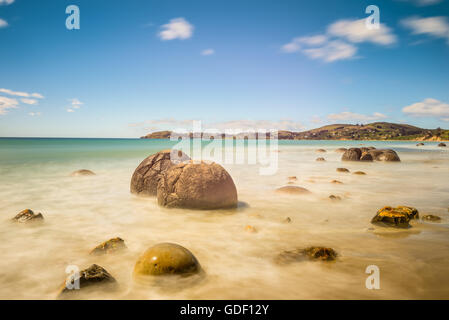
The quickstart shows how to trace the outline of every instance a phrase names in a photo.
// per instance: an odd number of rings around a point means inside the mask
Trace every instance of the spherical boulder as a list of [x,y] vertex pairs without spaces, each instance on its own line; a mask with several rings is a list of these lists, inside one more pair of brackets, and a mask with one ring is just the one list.
[[373,161],[373,159],[372,155],[368,152],[363,152],[360,158],[360,161]]
[[131,193],[148,196],[156,196],[157,192],[157,185],[162,174],[169,168],[184,161],[191,160],[184,152],[177,150],[164,150],[145,158],[135,170],[131,180],[130,189]]
[[369,152],[374,160],[379,161],[398,162],[401,160],[395,151],[390,149],[376,149],[374,150],[370,150]]
[[195,256],[187,249],[177,244],[171,243],[161,243],[153,246],[146,250],[140,257],[136,263],[134,269],[134,276],[150,276],[173,275],[191,275],[199,272],[201,268],[199,263]]
[[158,204],[165,207],[178,208],[201,209],[220,209],[233,208],[237,207],[238,199],[236,187],[232,178],[226,170],[220,165],[216,163],[196,162],[191,161],[189,162],[181,163],[166,170],[159,180],[157,191]]

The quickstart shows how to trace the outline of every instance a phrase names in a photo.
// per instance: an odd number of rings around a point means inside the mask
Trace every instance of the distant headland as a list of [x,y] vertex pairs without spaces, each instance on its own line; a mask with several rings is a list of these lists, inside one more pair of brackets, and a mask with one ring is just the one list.
[[[439,128],[435,129],[425,129],[406,124],[400,124],[384,122],[375,122],[368,124],[333,124],[310,130],[301,132],[297,132],[282,130],[278,131],[278,139],[281,140],[400,140],[423,141],[449,141],[449,130]],[[141,137],[141,139],[169,139],[173,131],[157,131]],[[233,136],[238,139],[247,138],[248,133],[241,133]],[[191,138],[195,135],[189,132],[189,137]],[[196,133],[195,136],[202,136],[203,134]],[[223,138],[226,135],[221,134]]]

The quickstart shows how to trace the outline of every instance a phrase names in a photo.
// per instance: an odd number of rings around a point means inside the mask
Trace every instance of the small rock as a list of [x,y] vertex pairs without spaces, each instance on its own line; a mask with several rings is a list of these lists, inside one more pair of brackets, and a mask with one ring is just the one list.
[[337,254],[332,248],[318,247],[309,247],[304,249],[297,249],[288,251],[284,251],[275,258],[275,262],[279,264],[287,264],[295,262],[299,262],[307,260],[329,261],[336,260]]
[[331,195],[330,194],[329,199],[336,201],[337,199],[338,201],[342,199],[341,198],[340,196]]
[[123,239],[116,237],[102,243],[93,249],[90,253],[90,254],[95,255],[107,254],[116,252],[127,248]]
[[316,152],[320,153],[324,153],[327,151],[324,149],[317,149]]
[[147,276],[176,275],[174,274],[183,275],[191,275],[200,272],[200,266],[198,261],[194,255],[187,249],[179,245],[171,243],[160,243],[146,250],[138,260],[134,268],[134,276]]
[[30,209],[25,209],[18,214],[12,219],[14,222],[23,223],[32,222],[41,221],[44,219],[42,214],[40,213],[36,214]]
[[255,233],[257,232],[257,229],[254,227],[250,225],[247,225],[245,228],[245,230],[246,232]]
[[444,143],[440,143],[439,142],[438,147],[446,147],[446,144]]
[[427,221],[435,222],[439,222],[441,221],[441,217],[434,215],[432,215],[428,214],[430,215],[425,215],[420,219]]
[[61,298],[65,295],[69,293],[75,293],[87,287],[98,286],[106,286],[106,284],[108,288],[114,288],[117,284],[116,280],[103,268],[95,264],[93,264],[88,268],[79,272],[79,290],[75,289],[71,290],[67,288],[66,283],[71,281],[72,285],[76,284],[73,276],[68,278],[60,291],[58,297]]
[[298,180],[296,176],[291,176],[287,178],[289,179],[287,180],[292,181],[297,181]]
[[80,176],[91,176],[95,175],[95,173],[89,170],[85,169],[80,169],[82,170],[78,170],[71,173],[72,178],[73,177]]
[[359,175],[366,175],[366,173],[362,171],[357,171],[352,174]]
[[424,146],[426,144],[423,143],[419,143],[415,146]]
[[344,184],[340,181],[336,180],[332,180],[331,183],[336,184]]
[[399,206],[394,208],[388,206],[379,210],[376,214],[371,221],[372,224],[377,224],[383,226],[388,226],[402,228],[406,228],[410,227],[409,222],[412,219],[419,219],[419,214],[418,210],[412,207],[403,206]]
[[349,173],[350,171],[346,168],[337,168],[336,171],[339,172]]
[[339,148],[334,151],[338,153],[343,153],[347,151],[347,149],[345,148]]
[[326,161],[325,158],[321,157],[320,157],[315,160],[321,162]]
[[288,217],[283,221],[286,223],[291,223],[292,221],[290,217]]
[[276,193],[280,193],[285,194],[296,195],[308,194],[312,193],[308,190],[304,188],[296,186],[285,186],[277,189],[276,188]]

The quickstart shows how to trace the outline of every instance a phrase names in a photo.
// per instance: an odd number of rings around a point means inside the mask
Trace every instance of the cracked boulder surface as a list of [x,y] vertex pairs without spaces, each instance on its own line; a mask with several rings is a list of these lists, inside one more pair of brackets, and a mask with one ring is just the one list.
[[158,204],[164,207],[175,208],[183,208],[207,210],[233,208],[237,207],[238,200],[236,187],[232,178],[226,170],[220,165],[216,163],[200,162],[191,162],[181,163],[166,170],[159,180],[157,191]]
[[131,179],[130,188],[131,193],[146,196],[157,196],[157,187],[160,177],[167,169],[176,165],[184,161],[190,160],[190,158],[183,152],[179,150],[163,150],[144,159],[136,169]]

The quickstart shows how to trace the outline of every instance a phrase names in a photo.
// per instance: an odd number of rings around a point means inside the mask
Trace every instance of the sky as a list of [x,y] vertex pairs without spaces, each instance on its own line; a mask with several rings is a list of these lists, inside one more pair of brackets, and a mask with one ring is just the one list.
[[[229,128],[280,129],[301,131],[333,123],[364,123],[383,121],[411,124],[426,128],[449,128],[449,0],[326,0],[305,1],[287,0],[131,0],[127,1],[97,0],[0,0],[0,137],[138,137],[153,131],[168,129],[192,128],[191,120],[201,120],[204,127],[223,129]],[[65,8],[75,4],[79,9],[79,29],[67,29],[66,19],[71,26],[75,21]],[[370,4],[379,7],[379,24],[366,26],[366,20],[376,23],[365,10]]]

